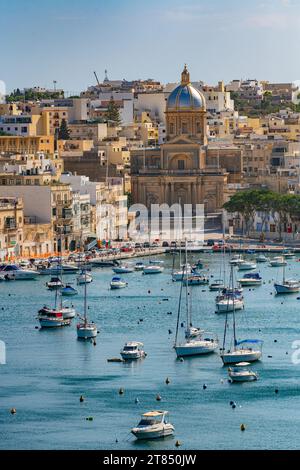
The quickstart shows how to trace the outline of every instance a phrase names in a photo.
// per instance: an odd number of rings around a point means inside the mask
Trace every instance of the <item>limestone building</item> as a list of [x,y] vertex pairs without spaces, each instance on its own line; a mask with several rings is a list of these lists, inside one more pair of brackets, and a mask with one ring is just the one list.
[[170,205],[180,202],[182,204],[204,204],[207,212],[213,212],[221,208],[225,200],[229,183],[239,183],[242,176],[242,151],[233,145],[225,146],[214,141],[213,146],[208,142],[207,133],[207,115],[205,99],[202,93],[191,86],[189,73],[185,65],[181,78],[181,82],[168,97],[165,113],[166,117],[166,142],[160,146],[135,150],[131,150],[131,170],[132,192],[134,203],[141,203],[150,208],[151,204],[159,204],[166,203]]

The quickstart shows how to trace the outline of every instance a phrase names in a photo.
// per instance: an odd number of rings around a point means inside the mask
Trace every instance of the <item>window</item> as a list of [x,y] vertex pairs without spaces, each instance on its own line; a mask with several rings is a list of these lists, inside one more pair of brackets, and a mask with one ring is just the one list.
[[188,129],[187,122],[182,122],[182,134],[186,134],[188,133]]
[[196,124],[196,133],[201,133],[201,125],[199,121],[197,121]]
[[185,161],[183,160],[178,160],[178,170],[184,170],[185,168]]
[[170,123],[170,134],[174,134],[174,123]]

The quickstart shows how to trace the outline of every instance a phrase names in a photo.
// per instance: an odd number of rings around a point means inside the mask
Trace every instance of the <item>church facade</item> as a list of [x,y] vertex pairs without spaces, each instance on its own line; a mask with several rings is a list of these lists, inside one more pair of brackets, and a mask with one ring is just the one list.
[[207,116],[205,99],[201,92],[192,87],[188,70],[185,66],[181,76],[181,83],[169,95],[166,106],[166,129],[167,135],[166,142],[159,147],[154,148],[133,150],[131,154],[131,176],[132,194],[134,203],[140,203],[150,208],[151,204],[166,204],[171,205],[175,203],[188,204],[204,204],[206,212],[214,212],[221,208],[226,199],[226,194],[229,189],[228,183],[240,183],[242,172],[242,160],[241,151],[231,144],[207,143]]

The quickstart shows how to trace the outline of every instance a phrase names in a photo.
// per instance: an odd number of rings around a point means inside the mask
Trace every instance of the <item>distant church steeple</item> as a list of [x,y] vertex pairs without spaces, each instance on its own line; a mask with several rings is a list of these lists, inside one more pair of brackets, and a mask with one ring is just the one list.
[[187,65],[185,64],[183,71],[181,75],[181,85],[186,85],[190,84],[190,75],[187,69]]
[[104,83],[109,81],[107,73],[107,69],[105,69],[105,74]]

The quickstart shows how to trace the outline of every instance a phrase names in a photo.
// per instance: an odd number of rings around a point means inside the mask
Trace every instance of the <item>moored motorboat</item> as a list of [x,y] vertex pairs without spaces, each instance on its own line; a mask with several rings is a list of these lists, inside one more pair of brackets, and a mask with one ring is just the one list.
[[80,271],[82,272],[77,276],[77,284],[80,285],[84,285],[86,283],[90,283],[94,280],[93,279],[92,275],[84,271]]
[[62,286],[63,288],[63,283],[61,279],[58,277],[51,277],[50,281],[47,282],[46,285],[49,290],[56,290],[61,288]]
[[253,270],[257,267],[255,263],[251,261],[242,261],[242,262],[238,264],[238,269],[239,271],[246,270]]
[[143,348],[143,343],[139,342],[132,341],[130,342],[126,342],[123,348],[120,353],[123,360],[133,360],[140,359],[146,357],[146,353],[145,352],[142,348]]
[[64,296],[73,296],[78,294],[78,291],[69,284],[65,284],[67,285],[61,288],[61,295]]
[[125,288],[127,284],[126,281],[122,280],[119,276],[114,276],[111,281],[110,283],[110,287],[113,291],[113,289],[118,289]]
[[141,419],[137,426],[131,429],[131,433],[138,439],[152,439],[161,438],[173,435],[175,430],[174,426],[168,422],[167,416],[169,411],[150,411],[142,414]]
[[242,256],[243,255],[238,254],[236,255],[234,255],[230,261],[229,260],[230,265],[237,266],[244,262],[244,260]]
[[10,280],[34,280],[39,276],[39,272],[37,270],[31,269],[26,269],[22,268],[17,265],[13,264],[1,264],[0,267],[0,273],[5,279]]
[[228,295],[221,298],[216,302],[216,306],[217,310],[216,313],[224,313],[231,312],[235,310],[240,310],[244,308],[244,302],[242,298],[231,295],[232,296]]
[[215,279],[209,286],[209,290],[212,291],[218,291],[224,289],[224,283],[223,279]]
[[278,257],[274,257],[271,261],[270,259],[270,266],[273,267],[277,267],[286,266],[287,264],[287,262],[283,256],[276,256]]
[[128,265],[121,265],[113,268],[113,272],[117,274],[126,274],[134,272],[134,268]]
[[137,271],[143,271],[143,270],[145,266],[146,265],[142,262],[137,262],[134,267],[134,270]]
[[145,266],[143,270],[143,274],[158,274],[163,272],[164,271],[164,267],[160,265],[147,265],[149,266]]
[[193,274],[191,275],[186,276],[188,277],[184,277],[183,281],[184,285],[186,283],[191,286],[200,285],[205,285],[209,284],[209,280],[206,276],[202,275],[199,275]]
[[263,254],[259,254],[256,258],[256,262],[259,263],[264,263],[269,261],[269,259]]
[[262,278],[259,273],[247,273],[240,279],[238,279],[238,283],[243,287],[252,286],[258,286],[262,284]]
[[258,380],[258,374],[246,367],[251,364],[248,362],[240,362],[231,367],[228,368],[228,374],[232,382],[245,382],[254,381]]

